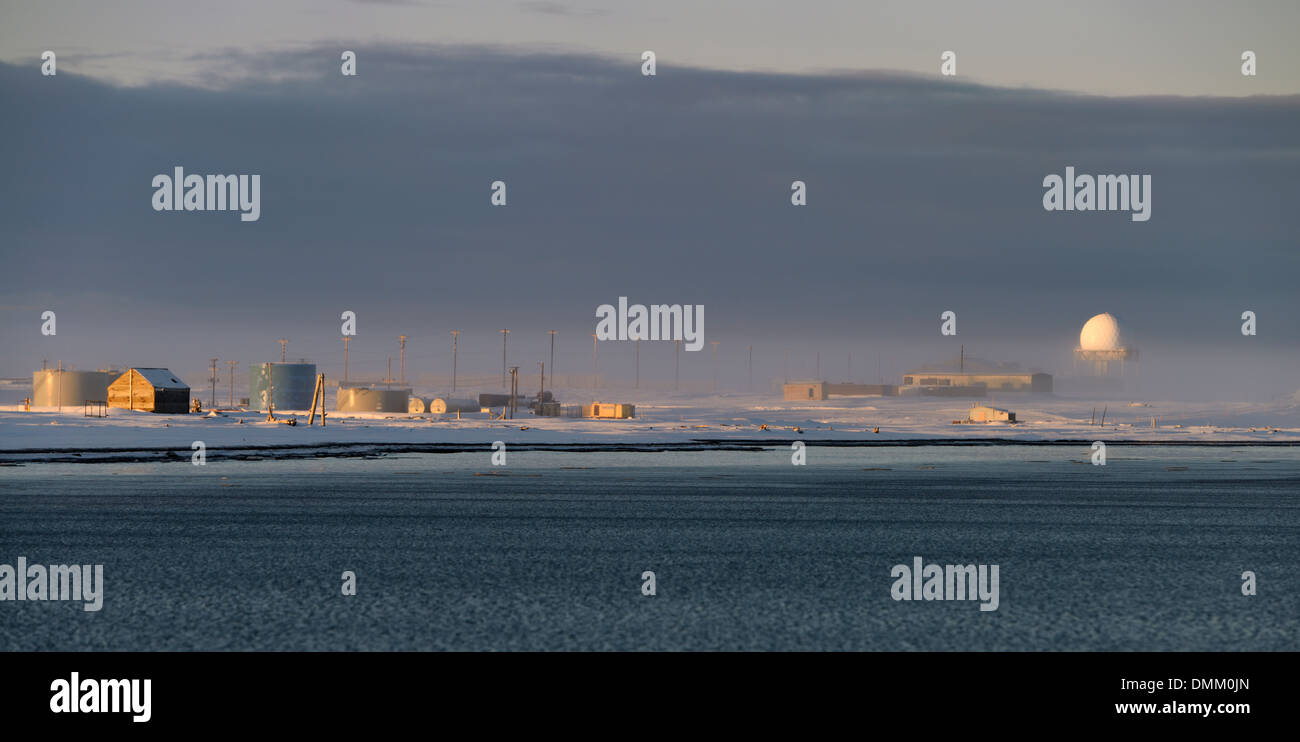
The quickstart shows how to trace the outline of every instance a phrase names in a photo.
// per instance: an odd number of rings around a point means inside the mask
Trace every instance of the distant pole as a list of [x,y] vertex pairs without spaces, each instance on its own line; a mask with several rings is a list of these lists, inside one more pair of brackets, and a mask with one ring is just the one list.
[[507,338],[510,331],[509,329],[501,329],[500,331],[503,337],[503,375],[502,377],[503,387],[507,386]]
[[61,400],[62,382],[63,364],[60,359],[58,366],[58,379],[56,387],[57,391],[56,395],[58,408],[61,413]]
[[285,338],[282,337],[276,341],[282,345],[282,363],[286,362],[286,348],[289,341]]
[[235,372],[234,371],[238,361],[227,361],[229,368],[229,380],[230,386],[229,401],[229,405],[232,409],[234,407],[233,396],[233,384]]
[[540,379],[538,403],[537,411],[540,415],[541,410],[541,406],[544,400],[545,388],[545,362],[538,362],[541,369],[540,374],[541,378]]
[[635,388],[639,390],[639,337],[634,340],[635,356]]
[[714,374],[713,385],[713,392],[716,393],[718,389],[718,370],[717,347],[720,341],[710,341],[713,347]]
[[391,389],[391,354],[387,354],[387,371],[385,380],[386,388]]
[[348,382],[349,374],[349,348],[350,336],[343,336],[343,340],[345,345],[345,362],[344,383]]
[[215,384],[217,380],[216,369],[217,358],[211,358],[211,374],[210,378],[211,386],[210,409],[215,408]]
[[458,336],[460,332],[459,330],[452,330],[451,333],[453,336],[453,366],[452,389],[453,395],[456,389],[457,362],[458,348]]
[[552,387],[554,384],[554,349],[556,330],[549,330],[550,340],[550,362],[552,377]]
[[405,347],[407,336],[401,334],[399,338],[401,353],[401,360],[400,371],[401,383],[405,386]]
[[598,335],[596,334],[592,334],[593,340],[593,389],[599,388],[598,361],[597,349]]
[[510,385],[510,399],[509,403],[510,419],[514,419],[516,409],[518,389],[518,367],[509,367]]

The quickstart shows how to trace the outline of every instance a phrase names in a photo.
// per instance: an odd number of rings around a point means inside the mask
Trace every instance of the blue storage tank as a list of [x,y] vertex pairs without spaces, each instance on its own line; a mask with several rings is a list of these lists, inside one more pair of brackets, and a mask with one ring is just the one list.
[[268,409],[268,403],[273,402],[275,410],[308,410],[311,406],[317,375],[315,364],[305,363],[263,363],[250,366],[250,391],[249,398],[250,406],[262,410]]

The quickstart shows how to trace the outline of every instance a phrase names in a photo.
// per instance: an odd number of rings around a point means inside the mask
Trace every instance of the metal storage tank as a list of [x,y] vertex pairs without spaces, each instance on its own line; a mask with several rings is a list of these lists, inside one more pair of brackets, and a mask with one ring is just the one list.
[[[315,388],[317,373],[315,364],[307,363],[263,363],[250,366],[250,403],[257,409],[264,410],[268,409],[268,402],[273,402],[275,410],[306,410],[310,409]],[[267,395],[271,393],[275,396],[271,400]]]
[[476,400],[460,399],[454,399],[442,397],[438,397],[430,400],[428,412],[437,414],[454,413],[477,413],[482,409]]
[[107,397],[107,388],[119,374],[118,372],[102,371],[80,371],[52,369],[44,369],[33,373],[33,384],[32,405],[37,406],[82,406],[86,400],[106,401]]
[[424,400],[417,396],[410,396],[408,404],[408,412],[415,414],[420,414],[426,412],[426,404]]
[[336,406],[338,412],[382,412],[405,413],[409,410],[410,389],[376,389],[364,387],[346,387],[340,386],[337,391]]

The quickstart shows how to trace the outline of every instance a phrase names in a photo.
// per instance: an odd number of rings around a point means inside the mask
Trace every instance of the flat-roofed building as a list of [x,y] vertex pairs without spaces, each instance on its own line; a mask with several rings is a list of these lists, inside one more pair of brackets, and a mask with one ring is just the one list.
[[1012,423],[1016,422],[1016,416],[1014,412],[1007,410],[980,404],[975,404],[968,413],[968,422],[1008,422]]
[[810,401],[823,400],[827,399],[826,383],[822,381],[797,381],[785,383],[783,387],[783,398],[787,401]]
[[919,388],[950,387],[983,387],[989,392],[1024,392],[1051,393],[1053,386],[1053,379],[1050,374],[1039,372],[977,372],[917,369],[905,373],[903,377],[903,391]]

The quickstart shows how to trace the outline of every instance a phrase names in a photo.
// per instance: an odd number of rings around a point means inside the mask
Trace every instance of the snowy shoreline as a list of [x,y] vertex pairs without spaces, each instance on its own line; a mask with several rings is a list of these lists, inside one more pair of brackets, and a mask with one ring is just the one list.
[[0,407],[0,463],[146,461],[188,460],[196,443],[202,443],[209,457],[253,460],[269,458],[360,457],[407,453],[453,453],[488,450],[495,441],[504,441],[512,450],[557,452],[747,450],[791,445],[862,447],[1038,445],[1090,446],[1093,441],[1132,446],[1300,446],[1300,404],[1290,399],[1273,403],[1128,402],[1029,395],[1000,397],[998,403],[1016,410],[1018,423],[954,424],[967,416],[970,400],[863,397],[806,403],[775,400],[768,394],[635,398],[637,418],[625,420],[537,417],[522,411],[514,420],[491,419],[487,414],[446,415],[329,413],[326,427],[306,425],[305,414],[278,411],[279,418],[297,417],[296,426],[266,421],[263,412],[235,410],[183,415],[163,415],[114,409],[104,418],[84,417],[80,408],[22,410],[15,406]]

